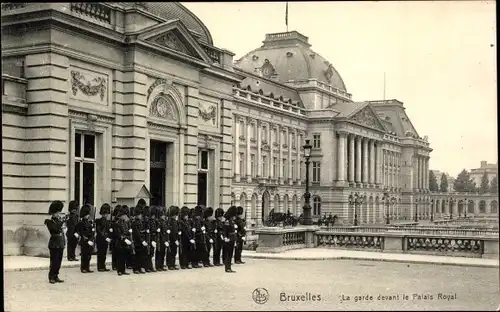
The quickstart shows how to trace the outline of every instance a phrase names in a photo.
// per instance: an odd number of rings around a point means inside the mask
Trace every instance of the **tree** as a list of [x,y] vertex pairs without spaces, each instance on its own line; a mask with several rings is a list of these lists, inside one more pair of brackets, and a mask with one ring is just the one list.
[[429,169],[429,190],[432,192],[438,192],[439,190],[439,188],[436,177],[431,169],[430,171]]
[[484,173],[481,180],[481,184],[479,188],[479,192],[480,194],[484,194],[489,192],[489,183],[488,176],[487,172],[484,172]]
[[467,170],[463,169],[458,175],[454,182],[454,188],[456,192],[476,192],[476,183],[470,178],[470,174]]
[[489,191],[490,193],[494,194],[498,193],[498,185],[497,176],[495,176],[492,180],[490,184]]
[[448,180],[447,176],[443,173],[441,176],[440,187],[440,191],[445,193],[448,192]]

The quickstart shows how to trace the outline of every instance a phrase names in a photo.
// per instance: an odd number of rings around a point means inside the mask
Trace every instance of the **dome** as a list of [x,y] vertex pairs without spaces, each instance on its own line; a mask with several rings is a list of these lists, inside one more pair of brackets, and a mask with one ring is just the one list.
[[142,2],[141,5],[143,7],[149,12],[153,14],[161,17],[167,20],[173,20],[178,19],[191,31],[198,35],[200,41],[213,45],[212,37],[208,29],[198,17],[184,6],[182,4],[175,2]]
[[282,83],[292,80],[299,80],[316,79],[322,82],[347,92],[345,85],[341,77],[332,64],[311,49],[307,37],[295,31],[290,32],[267,34],[263,46],[250,52],[237,61],[235,65],[246,71],[252,72],[261,71],[263,76],[270,78],[274,75],[276,80]]

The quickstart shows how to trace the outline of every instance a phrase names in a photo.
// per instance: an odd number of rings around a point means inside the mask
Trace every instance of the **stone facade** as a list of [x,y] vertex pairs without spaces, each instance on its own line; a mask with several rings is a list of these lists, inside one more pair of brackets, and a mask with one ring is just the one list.
[[470,178],[472,178],[475,182],[477,187],[480,187],[483,175],[486,173],[488,178],[489,184],[498,174],[498,164],[488,164],[487,161],[481,161],[480,166],[480,168],[471,169],[470,172]]

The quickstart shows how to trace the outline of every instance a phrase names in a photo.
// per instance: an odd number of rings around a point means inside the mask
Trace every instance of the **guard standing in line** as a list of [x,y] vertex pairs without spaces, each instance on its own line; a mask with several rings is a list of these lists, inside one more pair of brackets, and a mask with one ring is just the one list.
[[74,201],[70,201],[68,206],[69,214],[66,224],[67,228],[66,235],[68,244],[67,249],[67,257],[68,261],[78,261],[75,254],[76,248],[78,244],[78,240],[75,236],[76,230],[76,226],[79,222],[78,211],[78,202]]
[[157,233],[158,227],[156,217],[156,206],[148,207],[146,206],[144,209],[144,213],[147,217],[146,222],[146,230],[148,247],[148,251],[146,263],[146,272],[156,272],[152,259],[155,254],[155,251],[157,247],[158,237],[158,231]]
[[138,206],[134,208],[134,218],[132,222],[132,236],[135,249],[135,257],[133,265],[133,272],[136,274],[145,273],[144,266],[145,268],[145,258],[146,260],[148,250],[147,249],[148,244],[147,244],[145,235],[146,233],[146,229],[144,225],[142,216],[143,210],[142,206]]
[[132,238],[132,230],[130,226],[128,216],[127,217],[128,210],[128,206],[122,206],[117,215],[117,219],[115,220],[114,227],[115,246],[114,248],[116,260],[116,264],[117,272],[118,276],[128,275],[131,273],[126,272],[126,262],[129,256],[133,249]]
[[167,226],[167,222],[165,212],[165,207],[156,207],[157,220],[157,243],[155,255],[155,266],[157,271],[166,271],[165,265],[165,261],[166,253],[167,249],[170,248],[168,238],[167,230],[168,230]]
[[246,263],[242,261],[242,252],[244,243],[246,239],[246,221],[244,218],[244,211],[243,207],[239,206],[237,208],[237,217],[235,221],[235,223],[237,227],[236,232],[237,230],[237,241],[234,254],[235,252],[234,258],[235,264],[242,264]]
[[50,257],[50,267],[48,276],[50,284],[65,282],[58,277],[62,261],[65,244],[64,232],[63,228],[64,224],[64,220],[60,213],[62,211],[64,204],[60,201],[53,201],[49,207],[48,213],[52,215],[50,219],[46,219],[44,222],[48,229],[50,234],[50,237],[48,245]]
[[[126,260],[126,268],[129,269],[133,269],[135,256],[135,247],[132,240],[131,248],[129,253],[127,253]],[[123,205],[122,208],[124,212],[124,218],[130,231],[132,231],[132,219],[131,210],[127,205]]]
[[200,262],[203,263],[204,255],[206,251],[206,229],[203,223],[203,207],[199,206],[196,206],[194,212],[192,222],[192,230],[195,242],[195,248],[193,253],[192,266],[194,268],[200,268]]
[[215,226],[213,214],[214,212],[212,206],[204,209],[203,215],[204,219],[204,225],[206,233],[205,238],[205,243],[206,249],[203,255],[203,259],[202,259],[204,267],[209,267],[214,266],[210,262],[210,252],[215,242],[215,232],[214,234]]
[[89,219],[92,207],[88,203],[81,208],[80,212],[80,216],[81,220],[77,225],[77,234],[80,238],[81,258],[81,266],[80,268],[82,273],[90,273],[94,272],[90,269],[90,263],[92,255],[93,248],[95,240],[95,230],[92,224]]
[[218,266],[224,265],[221,263],[221,253],[224,242],[223,235],[224,214],[224,210],[221,208],[217,208],[215,211],[215,220],[213,220],[214,232],[214,243],[213,260],[213,265]]
[[113,232],[111,225],[110,218],[111,208],[109,204],[106,203],[101,206],[100,210],[101,218],[95,220],[96,226],[96,231],[97,261],[97,268],[99,272],[106,272],[111,270],[106,268],[106,257],[108,248],[108,244],[112,241],[110,237]]
[[[110,248],[110,249],[112,257],[112,270],[116,271],[117,269],[116,254],[116,248],[117,242],[120,238],[113,232],[111,232],[110,239],[111,237]],[[118,220],[119,216],[121,213],[121,205],[116,205],[114,209],[113,208],[111,223],[110,229],[115,232],[115,225]]]
[[177,254],[179,249],[179,263],[181,258],[180,253],[181,255],[180,244],[181,237],[182,232],[180,228],[178,219],[179,215],[179,207],[175,206],[171,206],[168,210],[167,231],[167,240],[169,243],[169,248],[167,248],[167,257],[166,261],[168,270],[177,270],[179,269],[175,264]]
[[190,262],[192,258],[192,254],[193,246],[195,246],[195,242],[193,236],[192,228],[191,224],[191,220],[189,220],[190,209],[183,205],[180,212],[179,225],[180,238],[179,239],[179,261],[181,269],[192,269]]
[[225,218],[223,234],[224,240],[224,245],[223,249],[224,255],[223,257],[225,266],[225,273],[233,273],[236,272],[232,270],[231,266],[234,250],[236,243],[236,239],[237,234],[236,233],[237,225],[235,224],[235,220],[237,212],[237,208],[234,206],[232,206],[226,211]]

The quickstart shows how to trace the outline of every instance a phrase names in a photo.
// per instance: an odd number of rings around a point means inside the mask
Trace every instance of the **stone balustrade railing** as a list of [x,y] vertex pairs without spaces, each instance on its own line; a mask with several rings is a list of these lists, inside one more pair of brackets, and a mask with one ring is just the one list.
[[319,247],[324,248],[335,248],[356,250],[398,253],[408,253],[453,256],[469,257],[498,258],[499,254],[499,236],[498,231],[487,230],[450,228],[437,228],[430,226],[423,227],[417,226],[404,228],[395,226],[386,228],[373,226],[374,227],[332,227],[328,228],[310,227],[284,228],[260,228],[255,231],[258,236],[258,243],[257,252],[277,253],[291,249]]
[[243,98],[248,100],[276,108],[294,114],[304,116],[306,115],[306,111],[297,105],[299,104],[295,102],[295,105],[292,103],[270,97],[263,94],[255,93],[251,91],[240,88],[233,88],[233,94],[237,97]]

